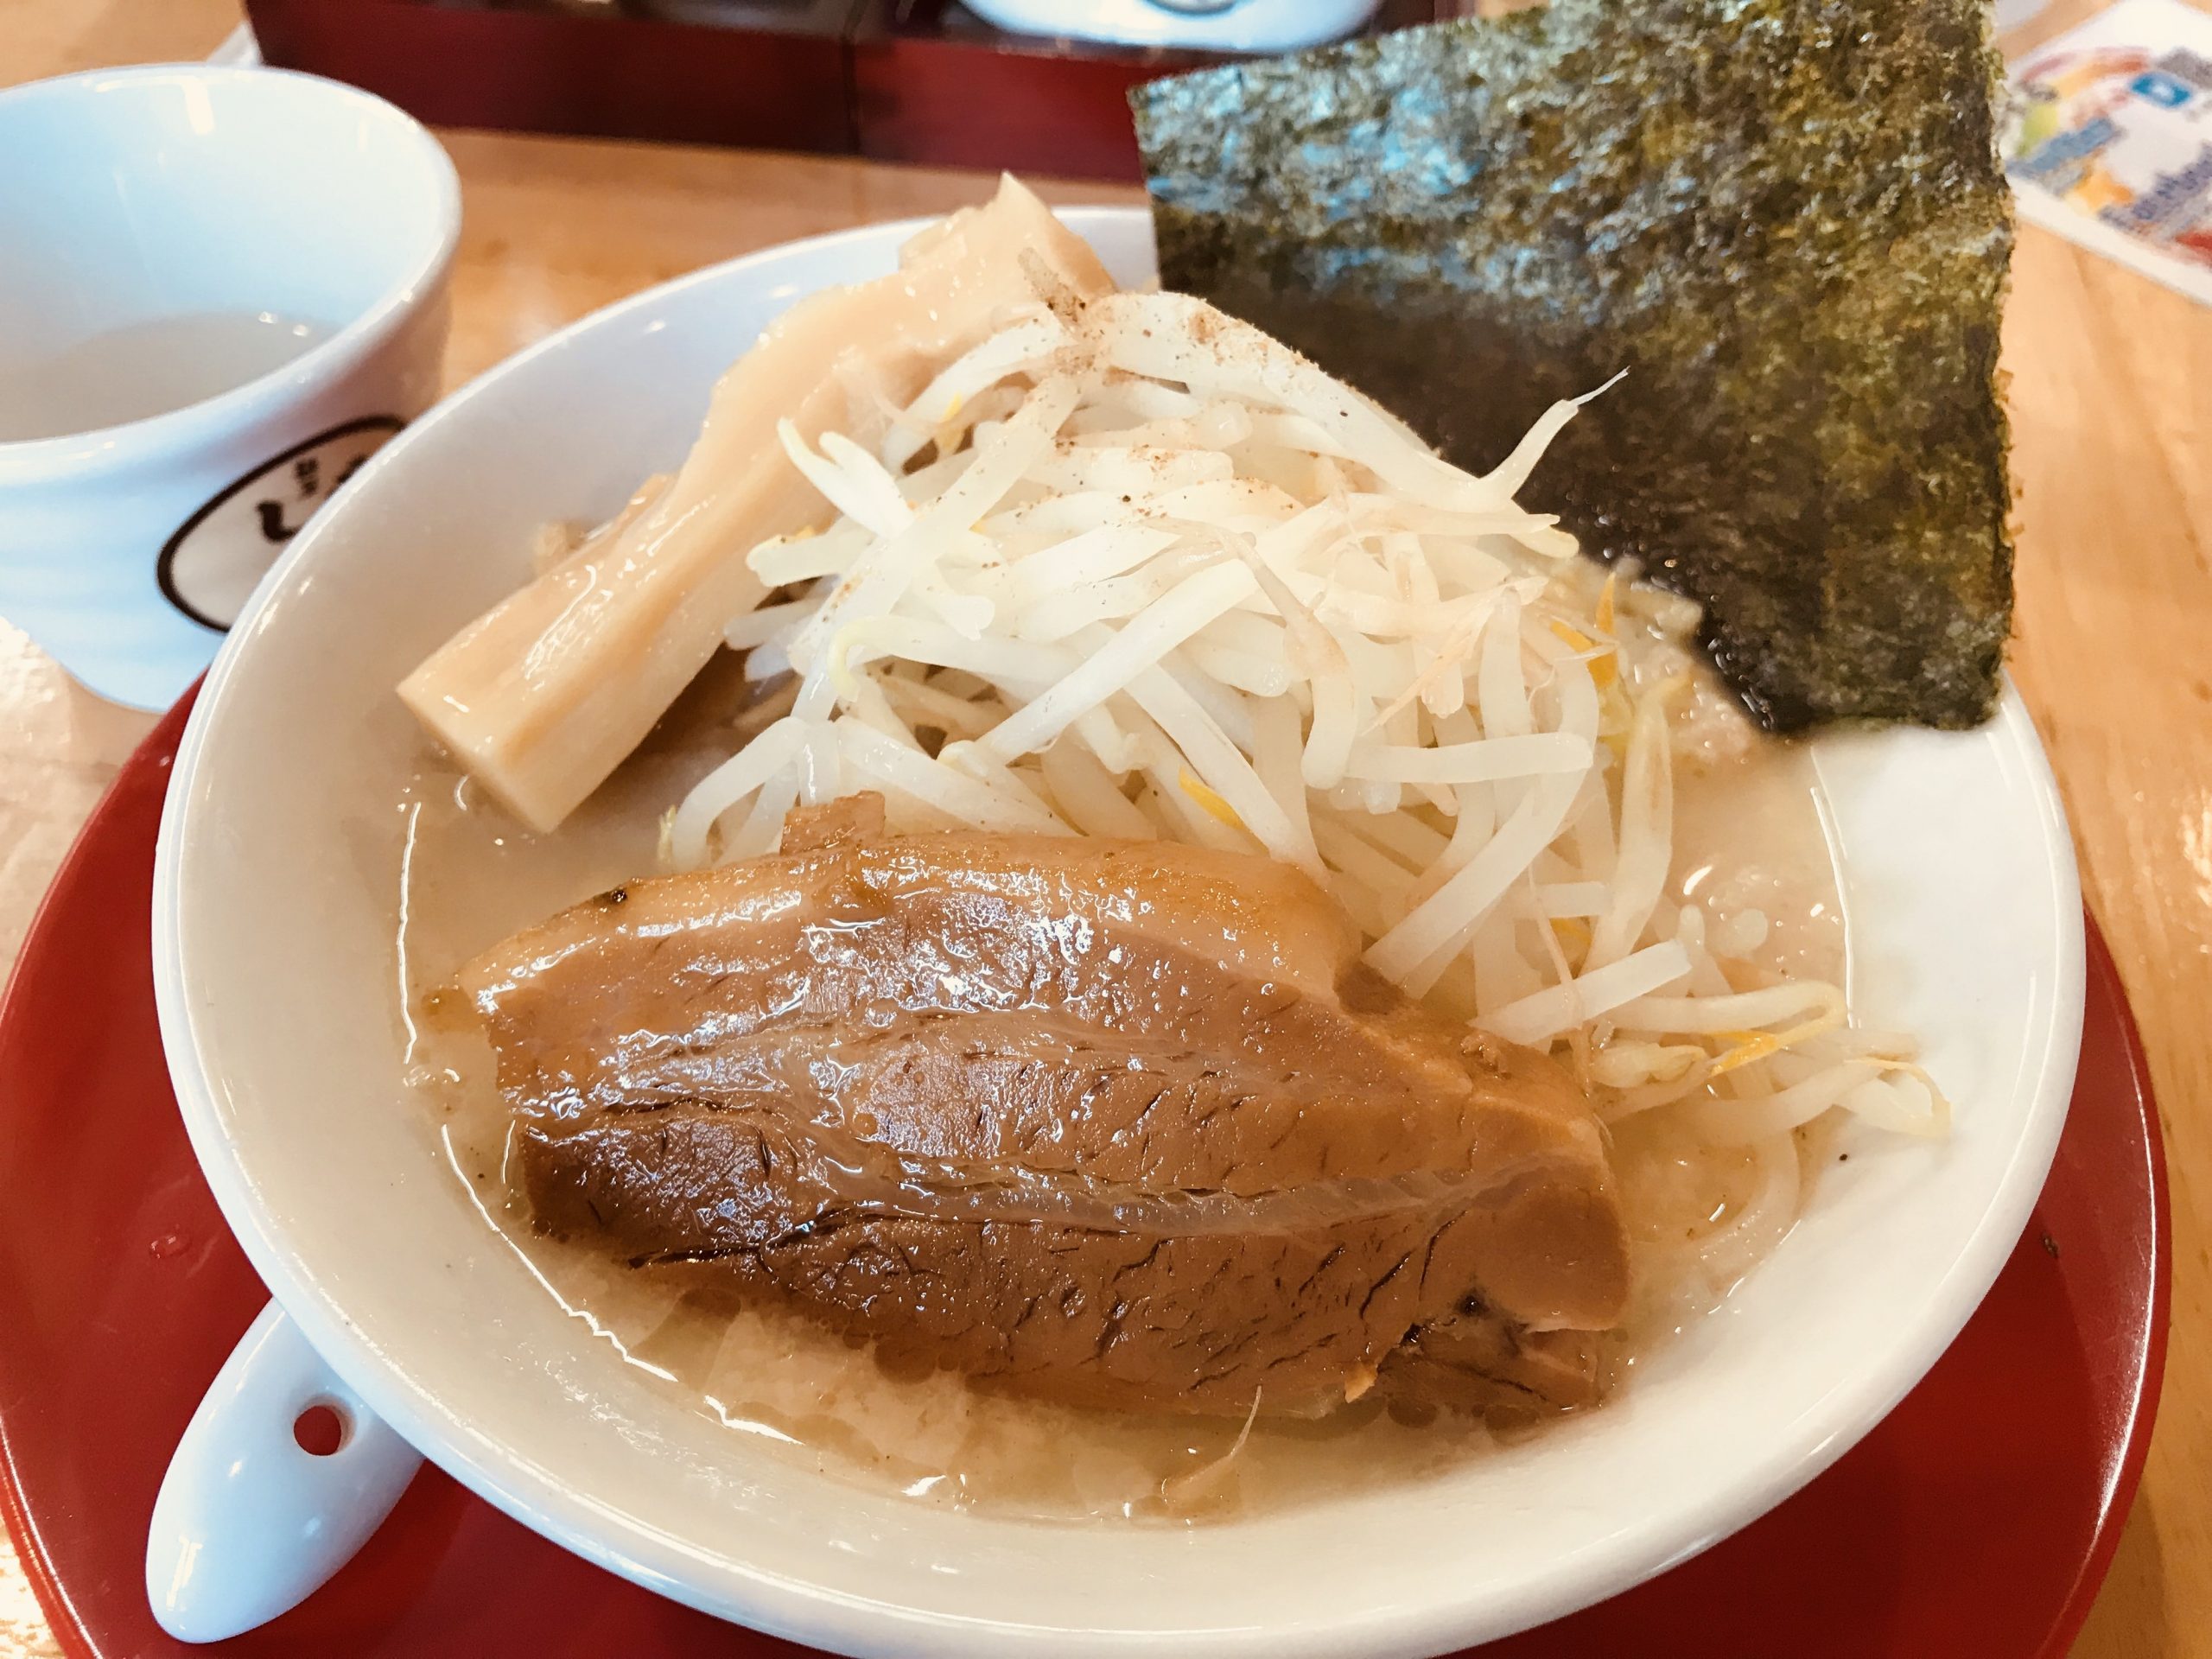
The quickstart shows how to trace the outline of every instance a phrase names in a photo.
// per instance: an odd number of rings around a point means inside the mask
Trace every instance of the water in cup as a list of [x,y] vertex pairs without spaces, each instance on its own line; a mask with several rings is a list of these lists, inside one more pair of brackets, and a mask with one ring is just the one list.
[[268,311],[204,313],[151,319],[95,334],[48,357],[0,372],[0,442],[34,440],[88,431],[161,415],[222,393],[281,367],[330,336],[327,326]]

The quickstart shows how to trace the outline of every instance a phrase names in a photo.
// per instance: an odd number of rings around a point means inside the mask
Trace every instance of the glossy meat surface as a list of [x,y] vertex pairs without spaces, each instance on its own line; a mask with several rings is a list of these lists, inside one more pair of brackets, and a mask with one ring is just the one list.
[[711,1262],[745,1293],[789,1300],[899,1363],[949,1365],[990,1383],[1086,1404],[1227,1412],[1318,1413],[1380,1385],[1409,1412],[1580,1402],[1593,1389],[1594,1333],[1616,1322],[1627,1289],[1624,1240],[1596,1122],[1550,1063],[1473,1038],[1412,1005],[1357,962],[1358,936],[1335,905],[1287,866],[1177,844],[968,834],[887,836],[851,801],[791,828],[783,855],[604,893],[498,947],[464,976],[499,1052],[500,1084],[521,1122],[520,1166],[539,1224],[645,1262]]

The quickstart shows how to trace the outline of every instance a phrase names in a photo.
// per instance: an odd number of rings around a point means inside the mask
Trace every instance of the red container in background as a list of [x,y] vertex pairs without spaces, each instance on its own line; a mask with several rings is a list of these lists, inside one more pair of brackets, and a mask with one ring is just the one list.
[[[1141,174],[1125,95],[1138,82],[1217,60],[1217,54],[1008,35],[949,0],[247,0],[246,10],[267,63],[344,80],[380,95],[430,124],[857,155],[888,161],[1134,181]],[[1456,0],[1386,0],[1368,33],[1459,15]]]

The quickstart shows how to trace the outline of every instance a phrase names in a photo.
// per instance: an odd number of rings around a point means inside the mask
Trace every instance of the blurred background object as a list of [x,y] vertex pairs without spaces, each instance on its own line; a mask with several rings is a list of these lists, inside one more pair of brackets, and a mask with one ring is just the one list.
[[[435,124],[865,156],[873,159],[1135,181],[1141,175],[1124,95],[1137,82],[1235,54],[1230,41],[1287,44],[1410,26],[1476,9],[1459,0],[983,0],[975,10],[950,0],[245,0],[265,60],[352,82]],[[1067,29],[1125,16],[1160,25],[1147,44],[1025,33],[995,25],[984,13]]]
[[968,0],[969,8],[990,24],[1009,32],[1125,44],[1180,46],[1231,52],[1272,52],[1298,49],[1344,39],[1358,29],[1376,11],[1380,0]]

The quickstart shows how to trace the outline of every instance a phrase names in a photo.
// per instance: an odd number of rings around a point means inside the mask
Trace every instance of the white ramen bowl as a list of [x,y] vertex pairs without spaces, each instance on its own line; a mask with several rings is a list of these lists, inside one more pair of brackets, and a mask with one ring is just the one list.
[[[882,226],[766,251],[652,290],[570,327],[462,391],[386,448],[291,547],[232,634],[208,679],[179,753],[157,857],[155,934],[162,1029],[193,1144],[228,1221],[274,1294],[359,1397],[452,1475],[530,1526],[620,1574],[715,1613],[851,1655],[1429,1655],[1566,1614],[1678,1562],[1776,1505],[1853,1445],[1928,1370],[1982,1299],[2027,1220],[2063,1125],[2078,1044],[2083,982],[2082,915],[2069,839],[2044,753],[2016,695],[1976,733],[1898,731],[1822,739],[1816,749],[1855,912],[1857,995],[1870,1021],[1916,1032],[1958,1111],[1948,1143],[1857,1137],[1796,1230],[1730,1300],[1604,1409],[1434,1478],[1188,1530],[978,1518],[837,1483],[677,1404],[563,1310],[473,1206],[401,1073],[392,901],[403,826],[392,803],[419,736],[391,688],[424,654],[524,578],[536,525],[602,516],[687,449],[719,372],[797,296],[889,270],[911,225]],[[1151,276],[1149,221],[1138,209],[1069,213],[1124,281]]]

